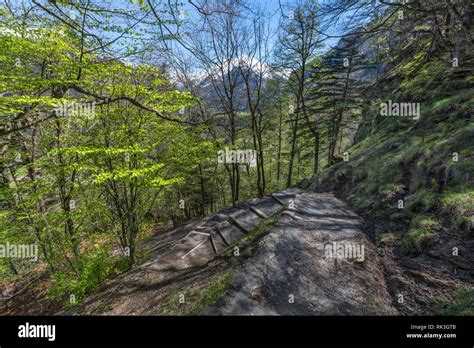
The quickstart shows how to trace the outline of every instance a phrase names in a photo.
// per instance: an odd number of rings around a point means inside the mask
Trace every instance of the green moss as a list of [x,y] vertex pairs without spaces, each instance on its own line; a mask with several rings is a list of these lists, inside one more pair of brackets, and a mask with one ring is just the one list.
[[[459,172],[460,179],[466,175],[468,175],[468,177],[472,178],[474,174],[474,162],[471,160],[468,160],[464,161],[456,162],[453,167]],[[467,155],[468,151],[472,151],[472,149],[467,149],[459,154],[463,157],[463,153]]]
[[[411,216],[437,214],[447,210],[452,217],[454,226],[472,231],[474,220],[472,197],[474,186],[473,182],[474,164],[474,123],[469,119],[474,103],[472,84],[474,77],[460,78],[447,69],[444,63],[435,61],[426,62],[423,55],[418,55],[411,60],[398,65],[393,85],[384,87],[384,98],[376,97],[364,109],[364,120],[355,136],[356,142],[350,149],[350,163],[353,167],[349,179],[353,186],[348,194],[351,203],[359,210],[370,210],[373,215],[385,215],[393,221],[389,213],[382,208],[385,202],[379,196],[395,189],[398,185],[404,185],[410,190],[405,199],[404,217],[400,217],[400,222],[405,222],[406,217]],[[438,223],[429,225],[429,221],[418,221],[415,217],[406,236],[400,240],[406,250],[412,252],[422,252],[438,234]],[[417,122],[404,118],[386,118],[379,115],[381,102],[388,99],[403,101],[420,101],[422,109],[421,119]],[[336,169],[343,173],[347,163],[340,163]],[[453,161],[453,152],[459,153],[459,162]],[[326,177],[337,184],[334,175]],[[454,194],[445,194],[448,189]]]

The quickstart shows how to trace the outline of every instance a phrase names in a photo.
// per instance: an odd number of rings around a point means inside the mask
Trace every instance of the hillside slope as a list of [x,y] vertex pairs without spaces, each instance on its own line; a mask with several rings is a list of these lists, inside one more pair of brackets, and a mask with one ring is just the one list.
[[[474,280],[474,100],[473,77],[465,70],[448,69],[440,63],[426,62],[420,58],[392,67],[392,76],[374,85],[370,90],[364,119],[357,132],[355,144],[347,150],[348,160],[325,169],[311,184],[312,189],[318,191],[335,191],[350,203],[367,221],[369,234],[378,247],[385,261],[385,272],[391,294],[401,296],[397,308],[403,314],[473,314]],[[419,119],[381,116],[380,104],[388,101],[420,103],[421,107]]]

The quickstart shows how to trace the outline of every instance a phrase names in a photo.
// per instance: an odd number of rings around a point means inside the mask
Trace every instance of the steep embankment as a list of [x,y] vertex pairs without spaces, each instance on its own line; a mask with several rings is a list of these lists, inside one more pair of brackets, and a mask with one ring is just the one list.
[[[335,191],[348,202],[367,222],[367,231],[378,249],[384,261],[385,273],[391,295],[401,297],[396,306],[400,312],[406,314],[473,314],[474,289],[474,124],[473,119],[474,101],[473,76],[466,76],[466,72],[448,69],[440,64],[412,61],[392,69],[400,75],[375,86],[376,94],[383,97],[372,96],[373,103],[363,112],[366,116],[356,136],[356,144],[348,149],[349,160],[325,169],[312,185],[312,189],[319,191]],[[380,104],[388,100],[403,102],[416,102],[421,104],[420,118],[416,120],[405,117],[380,117]]]

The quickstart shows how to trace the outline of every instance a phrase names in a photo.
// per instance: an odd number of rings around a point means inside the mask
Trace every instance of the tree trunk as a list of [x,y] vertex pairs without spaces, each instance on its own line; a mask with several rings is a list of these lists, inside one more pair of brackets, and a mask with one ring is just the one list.
[[291,145],[290,158],[288,170],[287,182],[286,187],[290,189],[292,181],[292,176],[294,160],[295,155],[296,151],[297,131],[298,127],[298,120],[299,116],[297,111],[295,122],[292,131],[292,141]]
[[315,175],[318,173],[319,163],[319,148],[320,136],[318,131],[315,135],[314,140],[314,158],[313,171],[313,175]]

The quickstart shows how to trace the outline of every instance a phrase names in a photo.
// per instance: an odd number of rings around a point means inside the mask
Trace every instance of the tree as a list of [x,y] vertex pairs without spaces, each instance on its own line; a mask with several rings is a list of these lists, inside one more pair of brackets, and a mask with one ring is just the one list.
[[316,1],[308,0],[299,5],[294,9],[290,9],[290,14],[281,22],[282,30],[279,36],[279,45],[277,49],[276,54],[279,69],[289,74],[289,82],[292,87],[295,100],[294,115],[290,120],[291,130],[291,146],[287,182],[287,187],[290,187],[292,183],[294,160],[297,147],[297,134],[301,120],[305,120],[307,125],[313,134],[315,147],[314,158],[314,168],[317,170],[319,147],[319,134],[318,125],[310,124],[309,120],[308,109],[306,104],[307,84],[309,76],[309,66],[321,44],[318,27],[319,24],[318,13],[319,6]]

